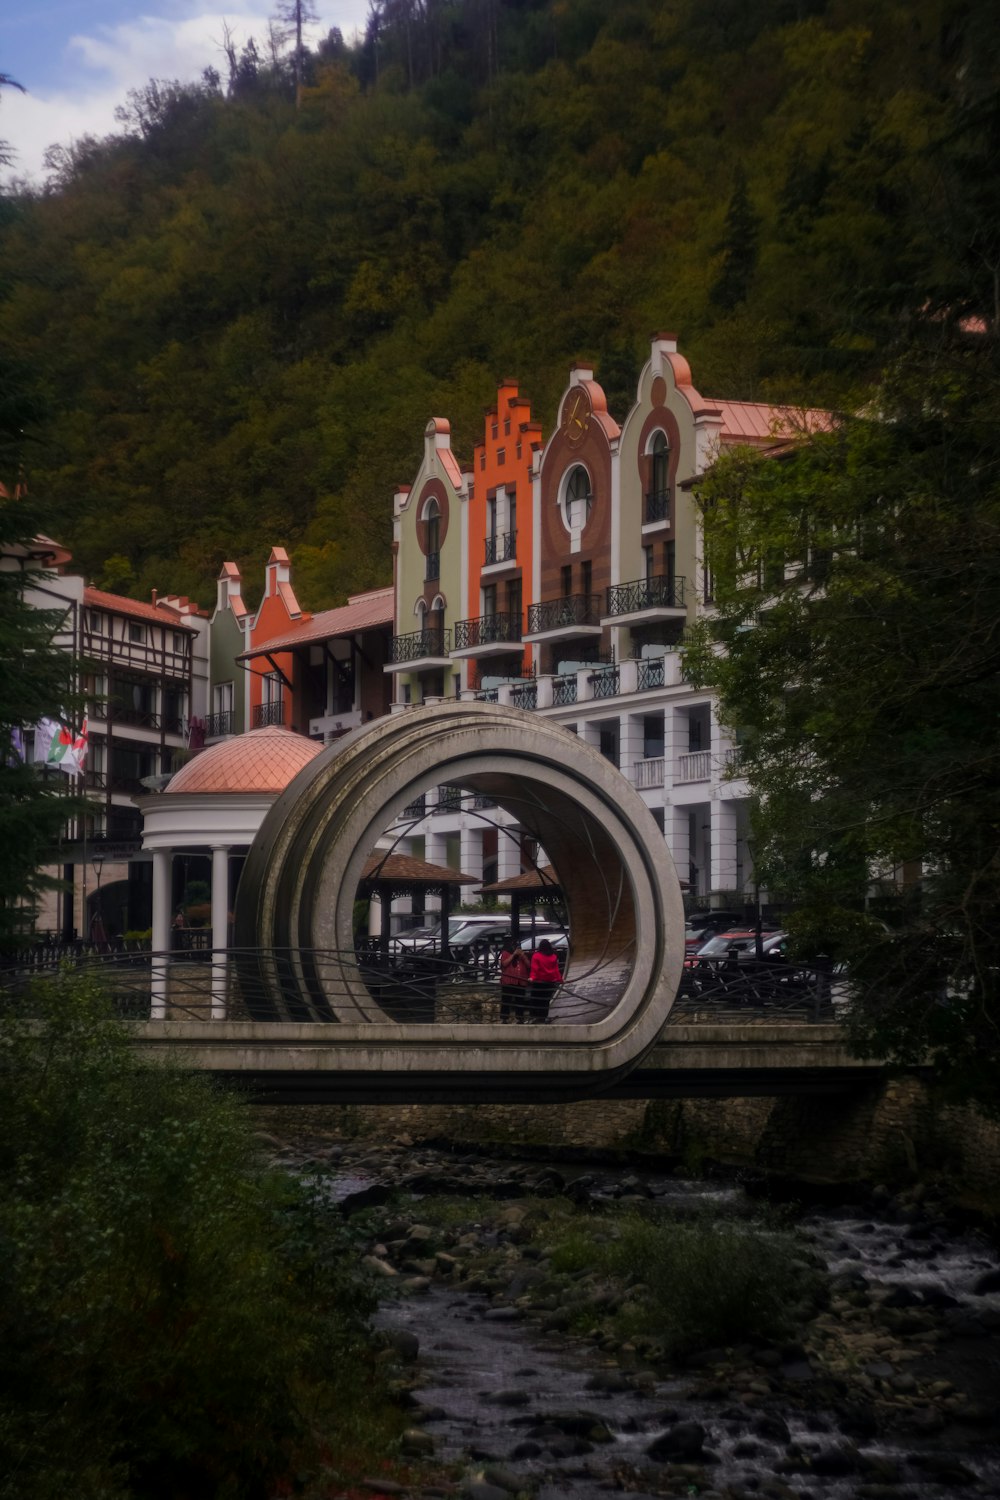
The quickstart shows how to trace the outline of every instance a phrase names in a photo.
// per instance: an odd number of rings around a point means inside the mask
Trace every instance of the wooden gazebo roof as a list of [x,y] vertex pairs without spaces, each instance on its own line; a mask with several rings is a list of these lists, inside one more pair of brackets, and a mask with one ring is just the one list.
[[556,892],[561,891],[559,880],[552,866],[539,867],[510,878],[481,887],[482,894],[507,894],[518,892],[531,894],[539,891]]
[[418,888],[441,888],[447,886],[466,886],[476,884],[477,877],[402,854],[392,853],[384,855],[374,854],[365,862],[359,889],[391,888],[394,893],[407,894]]

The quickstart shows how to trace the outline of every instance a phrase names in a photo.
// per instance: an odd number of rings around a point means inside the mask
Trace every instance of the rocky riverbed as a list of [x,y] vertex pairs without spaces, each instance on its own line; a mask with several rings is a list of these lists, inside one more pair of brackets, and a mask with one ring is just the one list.
[[942,1193],[921,1183],[895,1194],[879,1186],[850,1202],[800,1208],[794,1228],[798,1264],[810,1270],[809,1290],[789,1282],[793,1325],[776,1338],[757,1336],[677,1353],[655,1329],[622,1331],[622,1312],[640,1293],[584,1266],[563,1270],[547,1241],[567,1211],[601,1222],[603,1234],[633,1215],[673,1220],[710,1213],[721,1222],[750,1215],[754,1206],[736,1182],[581,1162],[519,1161],[402,1142],[380,1147],[327,1142],[299,1143],[280,1154],[294,1167],[309,1157],[332,1169],[331,1187],[349,1214],[365,1213],[371,1232],[365,1264],[385,1292],[377,1323],[413,1421],[402,1447],[409,1458],[432,1465],[435,1477],[404,1492],[464,1495],[470,1500],[511,1500],[512,1496],[593,1500],[608,1494],[702,1496],[710,1500],[935,1500],[954,1493],[1000,1497],[1000,1258],[989,1234],[953,1215]]

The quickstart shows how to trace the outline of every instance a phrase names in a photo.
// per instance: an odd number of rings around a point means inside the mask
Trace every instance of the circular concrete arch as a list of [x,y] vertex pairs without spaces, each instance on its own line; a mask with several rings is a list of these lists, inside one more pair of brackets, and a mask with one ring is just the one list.
[[[504,705],[455,702],[407,711],[366,726],[329,747],[300,772],[268,813],[245,863],[235,914],[235,945],[242,953],[257,950],[254,992],[270,997],[255,1019],[328,1023],[347,1078],[377,1072],[388,1092],[399,1073],[438,1081],[438,1097],[546,1098],[579,1097],[609,1087],[638,1062],[655,1041],[673,1002],[684,959],[681,889],[662,835],[638,793],[595,749],[555,723]],[[554,1004],[549,1025],[512,1028],[491,1025],[394,1023],[376,1004],[353,957],[353,907],[365,862],[387,828],[420,793],[443,782],[485,795],[510,812],[543,849],[559,876],[569,917],[571,956],[563,987],[573,1004]]]

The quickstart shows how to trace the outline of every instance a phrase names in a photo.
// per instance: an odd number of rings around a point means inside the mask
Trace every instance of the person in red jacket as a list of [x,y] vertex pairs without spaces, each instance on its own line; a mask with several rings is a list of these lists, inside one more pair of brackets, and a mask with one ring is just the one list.
[[531,1019],[537,1023],[547,1022],[549,1007],[555,990],[562,978],[558,958],[548,939],[542,939],[532,956],[530,970],[531,994]]
[[528,958],[511,935],[504,939],[499,958],[501,996],[500,1009],[500,1023],[515,1022],[526,1018],[526,991],[530,968]]

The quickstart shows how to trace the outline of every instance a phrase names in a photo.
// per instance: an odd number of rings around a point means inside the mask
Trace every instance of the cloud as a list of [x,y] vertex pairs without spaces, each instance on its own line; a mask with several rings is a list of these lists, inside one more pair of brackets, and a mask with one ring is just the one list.
[[[43,154],[52,143],[67,146],[87,135],[102,137],[120,130],[113,115],[116,107],[124,103],[129,90],[142,87],[149,79],[196,81],[207,66],[225,72],[222,44],[227,25],[238,47],[251,37],[266,38],[269,20],[264,5],[237,1],[222,12],[205,11],[169,18],[145,14],[120,25],[95,27],[91,33],[69,37],[64,52],[71,66],[62,72],[63,85],[22,95],[12,90],[4,91],[0,105],[0,138],[8,142],[16,155],[7,177],[44,180]],[[347,37],[364,24],[368,0],[342,0],[338,3],[318,7],[323,21],[309,30],[315,39],[332,26],[339,25]]]

